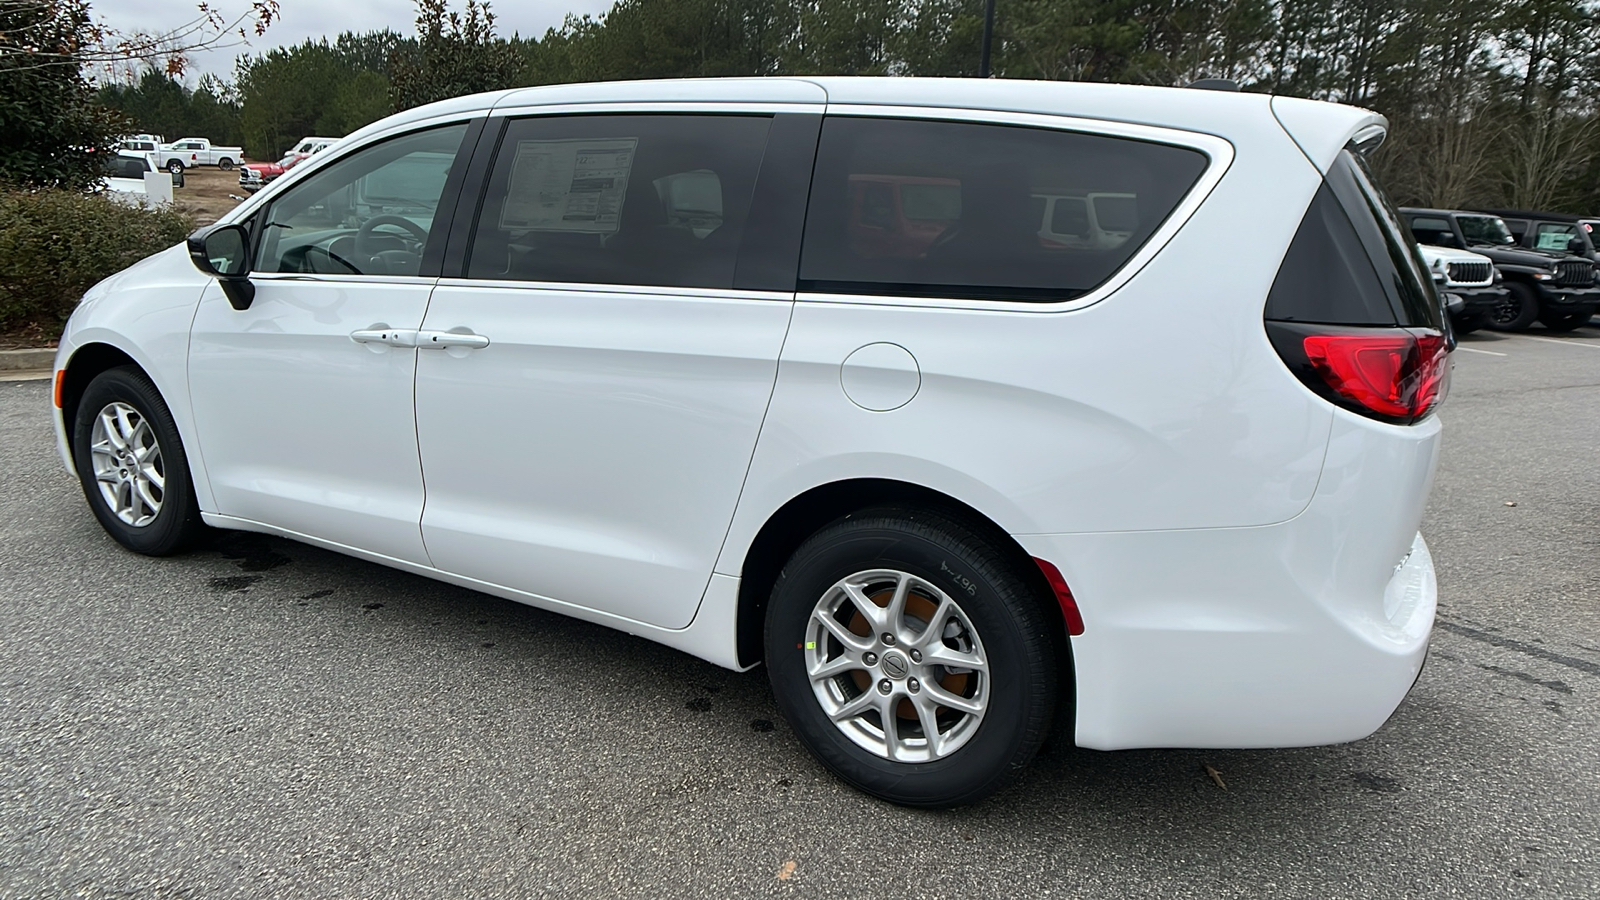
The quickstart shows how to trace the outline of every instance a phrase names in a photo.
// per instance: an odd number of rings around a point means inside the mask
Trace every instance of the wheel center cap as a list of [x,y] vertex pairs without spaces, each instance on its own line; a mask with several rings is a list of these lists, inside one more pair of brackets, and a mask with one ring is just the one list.
[[905,678],[910,673],[910,665],[906,658],[900,654],[891,652],[884,655],[881,661],[881,669],[886,676],[896,680]]

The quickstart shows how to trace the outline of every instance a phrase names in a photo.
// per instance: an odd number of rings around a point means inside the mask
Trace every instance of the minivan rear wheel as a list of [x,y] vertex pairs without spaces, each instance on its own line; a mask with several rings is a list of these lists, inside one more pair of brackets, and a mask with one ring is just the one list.
[[204,530],[189,473],[185,452],[170,412],[157,390],[138,368],[127,366],[103,371],[90,382],[78,404],[74,423],[73,458],[87,501],[100,524],[118,543],[135,552],[154,556],[169,555],[187,547]]
[[818,531],[793,554],[774,585],[766,621],[766,661],[777,702],[799,737],[823,764],[850,784],[889,801],[912,806],[943,807],[973,802],[1005,786],[1027,765],[1047,734],[1056,699],[1059,628],[1046,614],[1047,607],[1005,552],[984,531],[952,515],[887,507],[845,517]]

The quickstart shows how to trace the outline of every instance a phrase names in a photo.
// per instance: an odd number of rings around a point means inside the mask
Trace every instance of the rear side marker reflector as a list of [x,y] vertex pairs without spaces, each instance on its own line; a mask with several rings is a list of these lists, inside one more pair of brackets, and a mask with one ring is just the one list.
[[1049,561],[1034,556],[1034,560],[1045,577],[1061,609],[1069,635],[1076,636],[1084,633],[1084,623],[1071,591],[1059,569]]

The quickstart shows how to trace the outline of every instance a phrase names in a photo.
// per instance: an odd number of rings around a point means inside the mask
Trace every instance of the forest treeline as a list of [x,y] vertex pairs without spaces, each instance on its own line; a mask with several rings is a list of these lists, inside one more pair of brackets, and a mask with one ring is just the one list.
[[[998,0],[992,66],[995,77],[1179,85],[1204,77],[1232,78],[1246,90],[1337,101],[1373,108],[1390,118],[1391,136],[1375,161],[1391,193],[1401,202],[1442,206],[1485,205],[1600,212],[1600,0]],[[275,158],[302,135],[341,135],[396,110],[463,93],[526,85],[637,78],[803,74],[970,76],[978,72],[985,0],[620,0],[602,17],[571,17],[541,37],[499,36],[487,3],[452,9],[448,0],[418,0],[417,31],[353,33],[241,57],[231,78],[205,77],[192,89],[155,70],[102,86],[99,101],[127,114],[141,128],[174,137],[194,134],[243,145],[251,158]]]

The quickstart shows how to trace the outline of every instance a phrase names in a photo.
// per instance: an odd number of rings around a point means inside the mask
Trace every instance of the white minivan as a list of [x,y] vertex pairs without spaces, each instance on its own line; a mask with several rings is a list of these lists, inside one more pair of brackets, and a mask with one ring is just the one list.
[[[1437,584],[1419,527],[1437,456],[1450,346],[1428,277],[1363,159],[1386,123],[1363,109],[1256,94],[1095,84],[877,78],[768,78],[549,86],[470,96],[407,111],[373,124],[299,166],[210,227],[90,289],[67,326],[56,362],[59,450],[109,534],[137,553],[173,554],[208,526],[278,535],[624,630],[736,670],[766,663],[775,697],[802,742],[843,780],[900,804],[947,807],[995,792],[1029,762],[1057,715],[1081,747],[1283,747],[1359,740],[1385,723],[1420,674],[1434,617]],[[1111,198],[1117,240],[1042,240],[1038,197]]]

